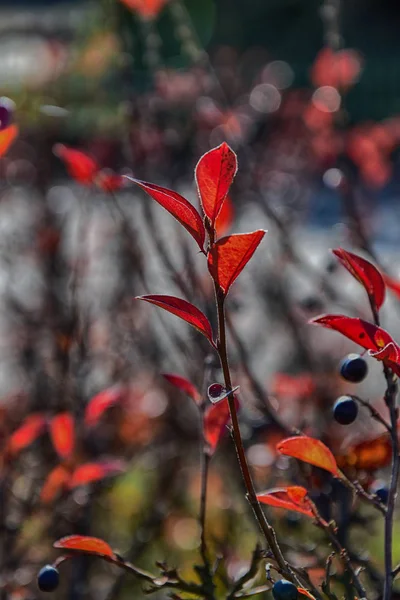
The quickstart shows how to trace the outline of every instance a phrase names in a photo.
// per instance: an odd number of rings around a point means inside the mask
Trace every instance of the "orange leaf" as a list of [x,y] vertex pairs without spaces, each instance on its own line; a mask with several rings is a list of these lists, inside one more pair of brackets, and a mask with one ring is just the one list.
[[85,424],[88,426],[92,426],[96,424],[107,409],[115,405],[123,399],[124,395],[124,388],[120,385],[116,385],[102,391],[93,397],[86,406],[85,415]]
[[253,255],[265,234],[265,230],[258,230],[251,233],[231,235],[220,239],[214,244],[208,254],[208,265],[209,271],[215,281],[227,296],[229,289]]
[[61,459],[66,459],[71,455],[74,449],[75,441],[75,435],[74,418],[70,413],[64,412],[53,417],[50,423],[50,435],[54,448]]
[[287,438],[277,444],[277,451],[285,455],[293,457],[330,472],[335,476],[339,477],[340,475],[335,459],[331,451],[319,440],[305,436],[300,436],[296,437]]
[[6,453],[16,454],[30,445],[42,434],[46,427],[46,418],[41,413],[37,413],[28,416],[23,422],[21,426],[12,434],[8,441],[6,448]]
[[210,405],[207,409],[204,416],[204,435],[206,440],[209,445],[211,453],[214,453],[220,440],[226,432],[226,427],[230,419],[230,414],[228,400],[226,399],[218,403],[219,404]]
[[149,295],[136,297],[136,299],[143,300],[159,307],[179,317],[194,327],[204,335],[209,341],[214,348],[215,346],[211,326],[205,315],[195,306],[185,300],[171,296],[163,295]]
[[19,131],[18,125],[13,124],[0,131],[0,156],[1,158],[7,151],[18,135]]
[[307,590],[303,588],[297,588],[298,592],[299,593],[311,599],[311,600],[315,600],[315,597]]
[[217,237],[224,235],[228,231],[232,224],[234,219],[234,209],[232,201],[229,195],[227,195],[225,200],[222,205],[221,209],[215,221],[215,229]]
[[58,494],[60,492],[67,487],[67,483],[70,477],[70,472],[65,466],[61,465],[57,465],[48,475],[45,481],[40,494],[40,498],[41,502],[45,504],[49,504],[54,501]]
[[127,8],[138,13],[142,18],[147,19],[152,19],[158,16],[158,15],[168,0],[120,0]]
[[332,251],[342,264],[364,287],[370,299],[379,311],[385,299],[385,283],[381,274],[376,267],[366,260],[341,248],[332,250]]
[[101,539],[93,537],[77,535],[69,535],[58,540],[53,544],[54,548],[83,553],[96,555],[102,557],[108,557],[112,559],[116,558],[115,554],[107,542]]
[[194,400],[195,403],[198,404],[201,402],[201,396],[199,392],[195,386],[188,380],[182,376],[170,373],[162,373],[163,377],[170,383],[185,393]]
[[204,154],[200,159],[195,169],[195,177],[202,206],[205,214],[210,220],[213,227],[237,171],[237,159],[236,155],[230,147],[224,142],[221,145]]
[[60,158],[64,163],[70,176],[78,183],[89,186],[93,184],[96,176],[99,171],[99,166],[94,159],[83,152],[66,146],[61,144],[56,144],[53,149],[54,154]]
[[389,435],[385,433],[374,439],[363,441],[347,449],[345,454],[336,456],[337,462],[341,469],[348,468],[352,468],[365,471],[372,472],[385,467],[390,464],[392,456],[392,447]]
[[290,487],[273,489],[257,494],[257,498],[260,503],[279,508],[283,508],[306,515],[312,518],[316,518],[311,509],[311,505],[307,500],[307,490],[300,486],[288,486]]
[[108,476],[115,475],[125,470],[125,465],[122,461],[116,460],[111,461],[93,462],[84,464],[76,468],[69,481],[68,486],[70,489],[98,481]]

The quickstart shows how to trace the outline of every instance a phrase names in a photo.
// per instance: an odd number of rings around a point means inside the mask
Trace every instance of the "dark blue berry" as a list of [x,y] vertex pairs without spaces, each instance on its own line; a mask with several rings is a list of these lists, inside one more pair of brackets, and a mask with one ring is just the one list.
[[272,592],[273,596],[275,600],[297,600],[298,596],[298,591],[296,586],[292,583],[283,579],[278,581],[273,585]]
[[358,383],[362,381],[366,376],[368,372],[368,367],[366,362],[363,357],[357,354],[349,354],[342,360],[339,366],[341,376],[347,381],[354,383]]
[[51,592],[58,588],[59,582],[59,572],[57,568],[52,565],[46,565],[38,572],[37,583],[40,590],[46,592]]
[[342,396],[337,399],[334,405],[333,410],[333,415],[336,421],[342,425],[348,425],[354,422],[357,416],[358,412],[358,406],[354,399],[349,396]]
[[2,130],[9,126],[12,123],[13,119],[15,105],[13,101],[5,97],[0,97],[0,130]]
[[379,499],[383,504],[387,504],[389,492],[388,487],[384,485],[380,480],[373,485],[371,490]]

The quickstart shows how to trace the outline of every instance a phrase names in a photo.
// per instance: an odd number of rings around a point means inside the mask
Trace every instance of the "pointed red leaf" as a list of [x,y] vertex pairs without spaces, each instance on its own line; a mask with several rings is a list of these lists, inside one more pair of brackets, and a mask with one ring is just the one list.
[[386,274],[382,274],[386,285],[394,294],[397,298],[400,298],[400,282],[394,279]]
[[293,457],[328,471],[336,476],[340,476],[339,471],[334,456],[327,446],[317,439],[305,436],[299,436],[297,437],[291,437],[283,440],[277,444],[276,449],[282,454]]
[[93,462],[84,464],[76,468],[71,477],[68,483],[68,487],[72,489],[79,486],[84,485],[98,481],[106,477],[120,473],[125,470],[125,464],[119,460],[109,460],[111,461]]
[[100,419],[105,411],[122,400],[124,396],[124,388],[120,385],[116,385],[100,392],[91,399],[87,405],[85,411],[85,416],[84,418],[86,426],[94,426]]
[[219,146],[204,154],[200,159],[195,169],[195,177],[202,206],[205,214],[210,220],[213,227],[237,171],[237,156],[225,142]]
[[83,185],[92,185],[99,170],[99,166],[94,159],[83,152],[66,146],[61,144],[56,144],[53,150],[54,154],[60,158],[64,163],[69,174],[75,181]]
[[298,593],[309,598],[311,600],[316,600],[314,596],[306,589],[304,588],[298,587],[297,589]]
[[74,449],[75,439],[75,429],[73,416],[69,412],[64,412],[53,417],[50,423],[50,435],[54,448],[62,460],[70,457]]
[[182,376],[170,373],[162,373],[163,377],[170,383],[185,393],[194,400],[195,403],[198,404],[201,402],[201,396],[199,392],[195,386],[188,380]]
[[356,255],[341,248],[332,250],[332,251],[342,264],[364,287],[371,301],[376,307],[379,310],[383,303],[385,298],[385,283],[383,277],[376,267],[366,260]]
[[61,465],[57,465],[48,475],[44,483],[40,494],[40,498],[41,502],[45,504],[49,504],[53,502],[60,492],[67,488],[67,484],[71,474],[69,470],[65,466]]
[[232,201],[229,195],[227,195],[225,200],[222,205],[221,209],[215,221],[215,229],[217,237],[220,237],[226,233],[232,225],[234,218],[234,209]]
[[205,235],[205,228],[201,217],[193,205],[182,196],[176,192],[172,190],[126,176],[126,178],[136,184],[155,200],[173,216],[193,237],[199,246],[200,250],[203,250]]
[[311,505],[307,498],[307,490],[300,486],[289,486],[289,487],[273,489],[257,494],[257,498],[260,503],[279,508],[283,508],[306,515],[314,519],[315,516],[311,509]]
[[243,234],[235,234],[222,238],[215,243],[208,254],[208,268],[215,282],[219,284],[226,296],[230,287],[251,258],[260,243],[266,232],[263,230],[258,230],[254,232]]
[[194,327],[204,335],[209,341],[213,347],[215,347],[211,325],[205,315],[195,306],[185,300],[171,296],[163,295],[149,295],[136,297],[136,299],[143,300],[159,307],[179,317]]
[[18,135],[19,129],[17,125],[13,124],[0,131],[0,157],[6,154],[6,153]]
[[46,427],[46,418],[40,413],[28,415],[21,425],[11,436],[8,441],[6,448],[6,453],[15,454],[23,450],[31,444],[42,434]]
[[107,542],[101,539],[93,537],[77,535],[70,535],[57,540],[53,545],[54,548],[83,553],[96,555],[102,557],[108,557],[112,559],[116,559],[114,552]]
[[204,421],[204,435],[206,440],[209,445],[211,453],[214,453],[220,440],[226,432],[226,427],[230,419],[230,414],[228,400],[226,399],[217,404],[210,405],[205,412]]

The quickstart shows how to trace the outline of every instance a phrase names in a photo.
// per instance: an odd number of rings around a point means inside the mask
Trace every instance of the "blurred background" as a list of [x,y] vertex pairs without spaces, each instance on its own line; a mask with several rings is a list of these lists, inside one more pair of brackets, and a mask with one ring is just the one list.
[[[202,392],[222,377],[208,344],[179,320],[132,299],[142,293],[171,293],[195,303],[217,326],[211,283],[202,257],[177,222],[126,180],[110,189],[80,179],[63,158],[63,146],[85,152],[101,168],[175,189],[198,206],[193,170],[201,154],[225,141],[238,153],[239,171],[218,225],[219,235],[267,228],[263,244],[231,292],[228,305],[230,358],[235,384],[240,385],[241,425],[258,490],[291,482],[311,488],[322,515],[335,518],[355,561],[362,566],[371,598],[380,598],[383,520],[350,499],[339,484],[317,470],[301,471],[291,462],[275,455],[275,443],[295,427],[327,442],[342,465],[368,489],[387,483],[390,448],[381,428],[364,409],[350,428],[332,422],[331,408],[338,395],[355,392],[384,412],[384,379],[379,365],[368,358],[369,376],[357,388],[339,378],[338,360],[358,347],[335,334],[310,327],[307,320],[325,311],[371,318],[364,290],[334,261],[329,248],[343,246],[370,259],[384,271],[390,291],[383,312],[383,326],[399,337],[400,266],[398,262],[400,169],[400,6],[393,0],[0,0],[0,437],[3,446],[1,483],[0,599],[42,598],[35,584],[37,569],[57,556],[51,545],[58,537],[75,533],[103,537],[131,560],[154,571],[156,561],[164,561],[192,579],[199,560],[199,503],[202,410],[160,375],[170,371],[187,377]],[[210,465],[207,533],[213,557],[218,557],[218,598],[226,598],[230,586],[247,570],[258,533],[245,500],[234,451],[228,436],[218,447]],[[141,584],[88,557],[63,564],[59,598],[107,600],[144,597]],[[286,553],[319,586],[330,549],[308,519],[276,511],[271,514]],[[395,536],[395,558],[400,559],[399,536]],[[344,585],[338,569],[335,582]],[[155,597],[170,597],[162,590]]]

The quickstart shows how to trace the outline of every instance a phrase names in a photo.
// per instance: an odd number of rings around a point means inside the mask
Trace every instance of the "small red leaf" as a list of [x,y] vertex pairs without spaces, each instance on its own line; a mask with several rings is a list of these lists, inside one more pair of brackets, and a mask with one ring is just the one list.
[[56,541],[53,545],[54,548],[83,553],[96,555],[102,557],[108,557],[114,560],[116,557],[112,549],[107,542],[101,539],[93,537],[77,535],[70,535],[62,538]]
[[195,176],[200,198],[205,215],[209,218],[213,227],[237,171],[237,156],[225,142],[219,146],[204,154],[200,159],[195,169]]
[[297,588],[298,592],[298,593],[311,599],[311,600],[315,600],[315,598],[309,591],[304,588],[299,588],[301,587]]
[[9,148],[18,135],[19,131],[18,125],[13,124],[0,131],[0,157],[6,154]]
[[83,185],[92,185],[96,176],[99,171],[99,167],[95,160],[83,152],[68,147],[61,144],[56,144],[53,150],[54,154],[60,158],[64,163],[70,176],[77,182]]
[[111,461],[97,462],[86,463],[76,468],[69,481],[68,486],[70,489],[98,481],[108,476],[115,475],[124,471],[125,465],[122,461],[116,460]]
[[276,449],[282,454],[293,457],[328,471],[336,476],[340,476],[339,471],[334,456],[327,446],[319,440],[305,436],[299,436],[285,439],[277,444]]
[[44,483],[40,494],[40,498],[41,502],[45,504],[49,504],[53,502],[57,496],[62,490],[67,488],[67,484],[70,477],[70,471],[65,466],[61,465],[57,465],[48,475]]
[[50,422],[50,435],[54,448],[62,460],[68,458],[72,453],[74,449],[75,439],[75,435],[74,418],[69,412],[57,414]]
[[217,404],[210,405],[205,412],[204,421],[204,435],[212,453],[214,453],[220,440],[226,432],[226,427],[230,419],[230,414],[228,400],[226,399]]
[[201,396],[199,392],[195,386],[188,380],[182,376],[170,373],[162,373],[163,377],[170,383],[185,393],[194,400],[195,403],[198,404],[201,402]]
[[96,185],[101,189],[106,192],[111,193],[119,190],[126,187],[127,183],[126,178],[123,176],[106,169],[103,169],[96,174],[95,181]]
[[93,397],[86,406],[85,415],[85,422],[86,426],[92,426],[96,424],[106,410],[121,401],[124,395],[124,388],[118,384],[102,391]]
[[214,280],[221,288],[226,296],[230,287],[251,258],[260,243],[266,232],[263,230],[258,230],[254,232],[243,234],[236,234],[222,238],[215,243],[208,255],[208,268]]
[[383,276],[386,286],[393,292],[396,297],[400,299],[400,282],[385,274],[383,274]]
[[257,494],[257,498],[260,503],[279,508],[283,508],[306,515],[312,518],[316,518],[311,509],[310,503],[307,499],[307,490],[300,486],[289,486],[289,487],[273,489]]
[[6,453],[16,454],[30,445],[42,434],[46,427],[46,419],[41,413],[37,413],[28,416],[21,425],[11,436],[8,441],[6,448]]
[[168,0],[120,0],[127,8],[138,13],[143,19],[153,19],[158,16],[158,15]]
[[127,176],[127,179],[138,185],[145,191],[174,217],[193,237],[199,246],[200,250],[203,250],[205,235],[205,228],[201,217],[193,205],[182,196],[175,191],[142,181]]
[[215,221],[215,229],[217,237],[221,237],[223,235],[228,231],[232,224],[234,219],[234,210],[232,201],[229,195],[227,195],[225,200],[222,205],[221,209]]
[[211,325],[205,315],[195,306],[185,300],[171,296],[163,295],[149,295],[136,297],[136,299],[143,300],[159,307],[179,317],[194,327],[204,335],[209,341],[213,347],[215,347]]
[[342,264],[364,287],[370,299],[379,311],[385,299],[385,283],[383,277],[376,267],[366,260],[341,248],[332,250],[332,251]]

